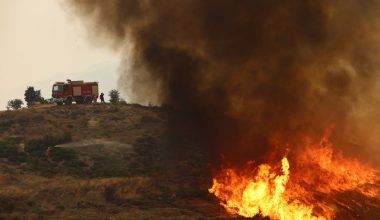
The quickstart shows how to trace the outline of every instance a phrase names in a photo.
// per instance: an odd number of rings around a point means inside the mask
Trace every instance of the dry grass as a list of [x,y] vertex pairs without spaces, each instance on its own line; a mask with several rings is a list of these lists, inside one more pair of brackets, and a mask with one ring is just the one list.
[[36,216],[40,219],[46,217],[63,216],[67,215],[67,210],[91,210],[99,215],[107,209],[119,209],[118,207],[123,204],[127,204],[132,201],[142,201],[146,193],[153,195],[158,193],[155,189],[149,177],[140,177],[110,178],[88,179],[78,179],[71,177],[62,177],[46,178],[34,175],[26,174],[8,174],[0,174],[0,216],[7,218],[17,218],[22,219]]
[[[225,212],[207,192],[210,181],[202,151],[185,145],[180,155],[166,144],[165,136],[166,120],[165,114],[160,108],[151,108],[134,105],[118,105],[98,104],[90,105],[55,106],[46,105],[15,111],[0,112],[0,219],[227,219]],[[71,143],[60,145],[67,142]]]
[[149,123],[149,126],[142,126],[141,123],[147,124],[142,118],[147,118],[150,120],[160,120],[160,112],[144,107],[129,105],[121,105],[97,104],[95,105],[86,105],[54,106],[44,105],[41,107],[37,106],[30,109],[23,109],[19,111],[6,111],[0,112],[0,140],[13,135],[18,135],[28,139],[39,137],[43,134],[53,134],[68,132],[72,134],[74,140],[82,140],[87,138],[104,137],[114,140],[133,143],[136,137],[143,133],[149,133],[159,137],[160,133],[156,131],[162,131],[162,123]]

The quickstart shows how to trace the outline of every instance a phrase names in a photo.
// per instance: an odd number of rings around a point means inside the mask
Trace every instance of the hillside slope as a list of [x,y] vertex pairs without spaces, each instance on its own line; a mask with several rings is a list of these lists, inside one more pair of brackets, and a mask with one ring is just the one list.
[[166,113],[160,108],[152,108],[135,105],[98,105],[43,106],[17,111],[8,111],[0,112],[0,219],[205,219],[225,219],[229,218],[206,189],[211,185],[204,151],[193,142],[181,147],[181,154],[168,144],[166,129]]

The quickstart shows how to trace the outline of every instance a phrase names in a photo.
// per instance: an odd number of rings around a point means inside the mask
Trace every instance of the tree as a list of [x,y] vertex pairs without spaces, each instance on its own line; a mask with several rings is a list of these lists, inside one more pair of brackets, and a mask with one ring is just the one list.
[[40,96],[40,98],[39,102],[42,104],[49,104],[49,99],[45,99],[44,97]]
[[118,90],[114,89],[109,92],[110,100],[109,99],[110,103],[111,103],[115,104],[119,102],[120,100],[120,94]]
[[24,99],[26,102],[28,107],[31,107],[34,103],[35,102],[39,102],[44,99],[41,96],[41,91],[39,90],[35,90],[34,87],[30,86],[28,86],[24,94],[25,98]]
[[20,109],[24,103],[23,102],[21,99],[15,99],[8,101],[7,105],[7,109],[11,109],[16,110]]

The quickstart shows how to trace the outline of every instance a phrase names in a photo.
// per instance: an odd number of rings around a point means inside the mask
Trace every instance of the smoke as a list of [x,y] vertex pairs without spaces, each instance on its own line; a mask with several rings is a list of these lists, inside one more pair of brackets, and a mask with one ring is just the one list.
[[211,148],[236,158],[256,158],[268,150],[272,142],[293,143],[304,133],[321,135],[325,128],[334,126],[335,139],[350,146],[352,150],[373,155],[375,144],[380,143],[375,131],[380,131],[374,124],[379,118],[378,80],[380,65],[380,2],[376,0],[320,0],[239,0],[116,0],[102,1],[71,0],[68,5],[71,11],[83,18],[92,39],[102,40],[110,47],[122,52],[123,59],[119,84],[128,95],[130,102],[161,104],[169,107],[172,111],[172,128],[190,133]]

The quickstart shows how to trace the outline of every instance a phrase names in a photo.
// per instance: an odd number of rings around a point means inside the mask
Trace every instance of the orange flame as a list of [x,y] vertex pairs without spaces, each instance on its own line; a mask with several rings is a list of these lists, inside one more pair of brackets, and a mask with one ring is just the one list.
[[259,165],[257,175],[251,179],[251,178],[244,176],[240,176],[237,170],[229,169],[224,172],[226,182],[223,183],[214,178],[213,181],[213,185],[209,192],[213,193],[225,203],[221,203],[230,214],[238,214],[247,217],[252,217],[258,214],[265,216],[269,216],[276,219],[325,219],[312,216],[312,207],[306,206],[296,200],[289,202],[285,195],[285,188],[289,178],[289,163],[286,157],[282,159],[282,175],[277,175],[268,164]]
[[[328,141],[328,135],[325,135],[319,143],[315,144],[309,144],[303,154],[296,158],[296,169],[292,170],[292,175],[290,175],[290,166],[287,157],[284,157],[281,162],[281,170],[266,164],[262,164],[255,169],[251,161],[241,170],[231,168],[223,169],[213,180],[213,186],[208,190],[221,200],[221,204],[229,214],[251,217],[258,215],[270,217],[272,219],[294,220],[297,219],[332,219],[337,211],[336,205],[337,201],[332,199],[338,192],[354,191],[358,192],[365,196],[380,199],[378,183],[379,179],[377,170],[359,162],[359,161],[345,159],[341,154],[335,155],[332,148],[332,144]],[[343,201],[339,205],[344,206]]]
[[[375,185],[379,179],[377,170],[355,159],[347,159],[341,154],[334,154],[332,143],[328,139],[328,133],[322,138],[319,143],[315,144],[310,143],[306,147],[307,150],[297,158],[298,163],[302,165],[303,169],[298,170],[297,174],[302,175],[302,177],[298,177],[297,179],[313,185],[317,187],[317,191],[324,193],[338,192],[354,190],[359,192],[366,196],[373,197],[379,197],[379,191],[378,187],[370,187],[370,185]],[[310,172],[311,169],[315,172]],[[318,185],[313,183],[318,182]]]

